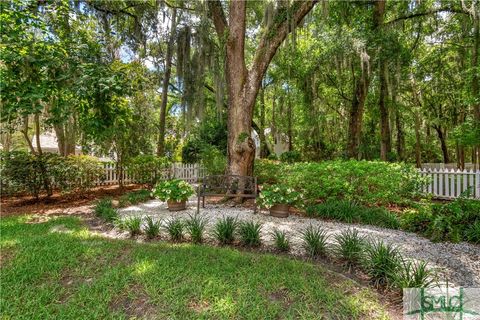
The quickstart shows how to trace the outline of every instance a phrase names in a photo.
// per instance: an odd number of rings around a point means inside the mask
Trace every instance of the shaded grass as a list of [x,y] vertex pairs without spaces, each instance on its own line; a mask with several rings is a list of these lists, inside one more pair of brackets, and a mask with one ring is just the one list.
[[3,265],[0,276],[2,291],[0,298],[0,312],[5,318],[108,319],[140,318],[145,317],[178,319],[219,318],[235,319],[242,318],[254,319],[279,318],[328,318],[345,319],[386,317],[375,296],[369,289],[357,287],[354,283],[332,274],[317,266],[304,262],[267,254],[248,253],[229,248],[218,248],[188,244],[156,243],[137,243],[132,241],[107,239],[92,235],[76,217],[57,218],[43,223],[26,223],[29,217],[12,217],[1,220],[1,234],[0,249],[13,252],[9,261]]

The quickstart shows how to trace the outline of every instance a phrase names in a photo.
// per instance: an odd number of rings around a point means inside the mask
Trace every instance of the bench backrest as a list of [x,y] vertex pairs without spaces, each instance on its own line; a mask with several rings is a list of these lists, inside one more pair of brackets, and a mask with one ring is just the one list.
[[255,197],[257,193],[257,181],[256,177],[249,176],[231,175],[213,175],[204,177],[200,183],[200,196],[209,195],[219,195],[236,194],[236,196],[240,196]]

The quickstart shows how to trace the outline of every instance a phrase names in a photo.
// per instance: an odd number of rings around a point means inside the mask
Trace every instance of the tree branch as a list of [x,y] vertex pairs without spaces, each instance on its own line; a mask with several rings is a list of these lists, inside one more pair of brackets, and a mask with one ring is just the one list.
[[211,1],[207,1],[210,14],[213,20],[216,31],[219,38],[222,39],[225,34],[225,30],[228,28],[228,24],[225,15],[222,5],[219,0],[209,0]]
[[[276,14],[273,20],[275,21],[270,28],[266,30],[260,42],[251,68],[249,72],[248,76],[252,85],[251,90],[256,87],[258,89],[258,84],[262,79],[272,59],[280,45],[285,39],[290,31],[290,25],[291,21],[287,20],[289,15],[284,11],[286,10],[290,11],[290,15],[292,18],[296,28],[306,15],[314,6],[318,0],[308,0],[306,1],[294,1],[290,7],[280,9]],[[256,92],[250,92],[254,98],[256,96]]]
[[431,15],[442,12],[447,12],[463,14],[469,14],[469,13],[462,9],[450,7],[448,5],[447,7],[443,7],[425,11],[424,12],[420,12],[414,13],[404,16],[398,17],[390,21],[384,23],[387,25],[393,24],[399,21],[406,20],[423,16]]

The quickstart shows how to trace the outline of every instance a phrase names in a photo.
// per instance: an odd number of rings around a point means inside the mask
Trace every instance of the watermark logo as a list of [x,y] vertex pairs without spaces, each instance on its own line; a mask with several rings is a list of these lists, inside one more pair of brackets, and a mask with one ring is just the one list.
[[480,288],[466,288],[446,287],[424,288],[407,288],[403,290],[403,308],[405,320],[428,320],[432,319],[439,320],[455,320],[459,319],[464,320],[480,320]]

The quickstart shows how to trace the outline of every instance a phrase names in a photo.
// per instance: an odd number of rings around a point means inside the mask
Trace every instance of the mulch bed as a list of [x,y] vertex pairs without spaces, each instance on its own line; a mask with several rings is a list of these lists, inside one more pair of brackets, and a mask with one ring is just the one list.
[[127,192],[144,188],[140,185],[127,185],[122,188],[116,186],[104,186],[95,188],[83,193],[77,193],[73,192],[68,194],[56,193],[49,197],[41,196],[38,200],[30,196],[6,197],[1,196],[0,207],[0,216],[6,216],[24,214],[56,214],[60,213],[69,214],[78,214],[87,213],[90,205],[96,200],[101,198],[108,197],[115,199]]

